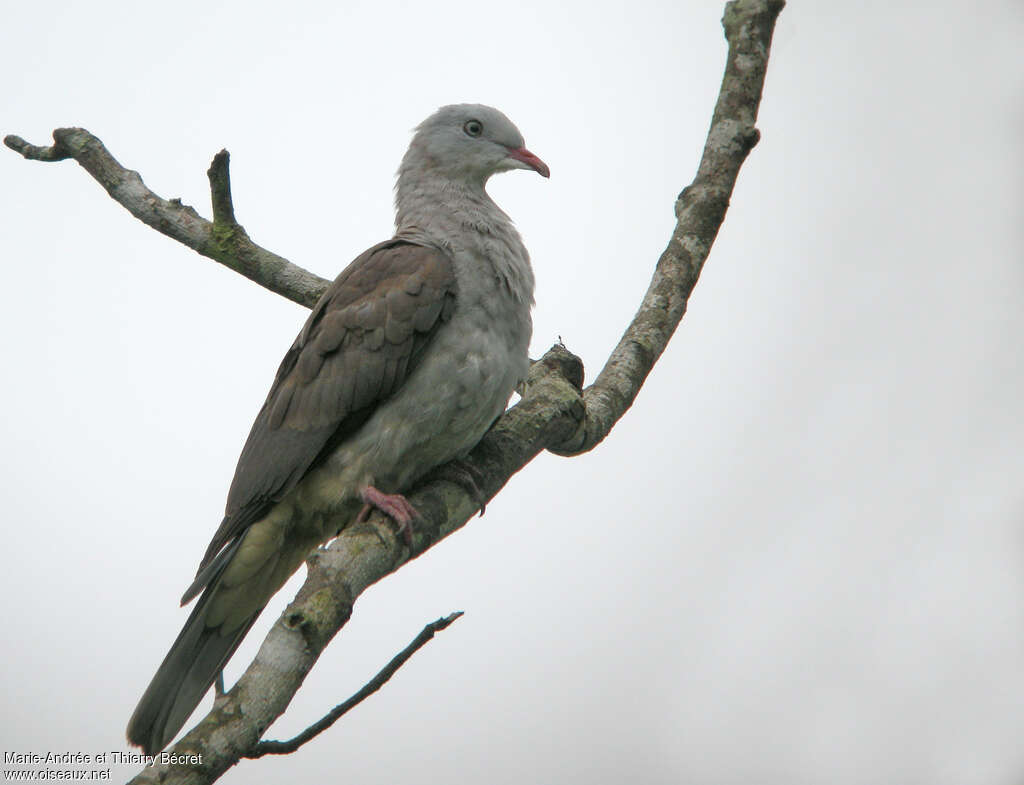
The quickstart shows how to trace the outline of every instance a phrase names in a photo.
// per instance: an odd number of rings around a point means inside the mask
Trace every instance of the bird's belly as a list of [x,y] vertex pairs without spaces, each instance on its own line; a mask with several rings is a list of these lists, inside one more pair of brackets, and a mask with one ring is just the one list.
[[[503,412],[516,385],[525,374],[528,361],[525,348],[511,346],[499,332],[476,325],[465,331],[454,324],[435,343],[397,396],[382,406],[363,430],[365,439],[358,449],[367,457],[366,467],[382,490],[396,491],[406,487],[425,472],[453,458],[465,455],[480,439],[497,416]],[[462,340],[465,334],[473,335],[472,344]]]

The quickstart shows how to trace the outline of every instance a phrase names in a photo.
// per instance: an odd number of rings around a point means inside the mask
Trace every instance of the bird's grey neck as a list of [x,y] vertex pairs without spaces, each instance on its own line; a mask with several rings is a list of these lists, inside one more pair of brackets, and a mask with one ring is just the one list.
[[440,230],[442,235],[453,229],[480,229],[494,225],[511,223],[508,218],[489,197],[482,183],[462,182],[449,179],[429,170],[423,171],[418,166],[403,166],[399,172],[396,187],[396,229],[400,232],[404,229],[418,228],[425,231]]
[[491,200],[483,185],[452,180],[403,163],[396,185],[396,237],[443,248],[458,259],[461,251],[493,266],[496,275],[515,298],[528,304],[533,304],[534,280],[528,254],[517,231],[508,216]]

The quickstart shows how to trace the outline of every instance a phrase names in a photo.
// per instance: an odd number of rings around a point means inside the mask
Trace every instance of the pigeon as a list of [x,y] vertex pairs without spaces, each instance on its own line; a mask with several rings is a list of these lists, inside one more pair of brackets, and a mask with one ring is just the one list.
[[534,278],[527,250],[510,218],[492,200],[484,187],[491,175],[514,169],[531,170],[549,178],[548,166],[526,148],[520,131],[502,112],[481,104],[445,105],[417,126],[399,169],[395,188],[396,230],[392,238],[368,249],[343,270],[317,303],[282,361],[242,450],[227,497],[226,510],[181,604],[199,599],[127,724],[127,739],[151,756],[164,748],[183,726],[267,603],[312,552],[371,509],[389,515],[407,536],[417,512],[401,492],[438,467],[465,457],[501,413],[528,370]]

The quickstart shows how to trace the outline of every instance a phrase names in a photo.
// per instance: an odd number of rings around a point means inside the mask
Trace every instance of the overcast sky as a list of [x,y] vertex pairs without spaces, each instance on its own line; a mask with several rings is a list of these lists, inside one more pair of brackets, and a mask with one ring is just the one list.
[[[778,22],[759,123],[763,138],[742,170],[727,218],[680,328],[632,409],[594,453],[570,460],[541,455],[465,530],[369,591],[269,738],[288,738],[358,688],[429,621],[459,608],[467,615],[420,652],[385,689],[295,756],[241,763],[222,782],[268,784],[289,776],[357,783],[703,783],[1009,785],[1024,778],[1024,401],[1021,128],[1024,121],[1024,11],[1018,2],[791,2]],[[725,61],[720,2],[543,3],[252,3],[187,0],[173,4],[60,1],[9,5],[0,34],[0,129],[43,145],[55,126],[84,125],[155,191],[209,213],[206,168],[219,148],[230,149],[236,214],[255,241],[328,278],[392,230],[392,177],[414,126],[441,104],[473,100],[502,108],[552,170],[550,182],[524,171],[495,177],[489,190],[519,226],[537,270],[534,356],[562,337],[594,376],[635,310],[673,226],[673,200],[694,174]],[[0,609],[7,628],[0,672],[2,750],[20,752],[125,750],[124,725],[187,614],[176,604],[217,524],[240,447],[278,365],[307,312],[136,222],[74,163],[34,164],[3,148],[0,159],[3,270],[0,452],[5,568],[0,575]],[[236,679],[297,584],[277,596],[226,672]]]

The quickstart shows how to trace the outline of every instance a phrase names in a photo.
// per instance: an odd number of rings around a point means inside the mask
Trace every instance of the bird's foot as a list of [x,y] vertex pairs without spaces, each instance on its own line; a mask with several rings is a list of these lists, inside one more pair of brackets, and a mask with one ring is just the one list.
[[412,529],[412,520],[421,516],[412,505],[402,494],[386,494],[369,484],[359,493],[364,505],[356,520],[360,522],[367,520],[373,509],[377,509],[389,516],[398,524],[398,530],[403,536],[405,543],[411,550],[413,546]]
[[483,482],[483,475],[476,467],[460,459],[455,459],[430,471],[423,479],[427,481],[441,480],[451,482],[463,488],[479,507],[479,515],[483,515],[486,509],[486,497],[480,487],[480,483]]

